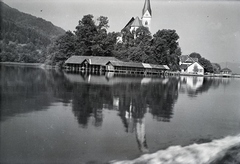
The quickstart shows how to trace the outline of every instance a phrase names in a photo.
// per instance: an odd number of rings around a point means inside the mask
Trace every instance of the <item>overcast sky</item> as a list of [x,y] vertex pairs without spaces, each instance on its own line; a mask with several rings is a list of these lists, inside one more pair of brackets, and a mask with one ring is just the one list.
[[[218,0],[212,1],[192,1],[194,0],[182,1],[151,0],[152,14],[152,19],[151,32],[153,34],[162,29],[175,29],[180,37],[179,42],[183,54],[189,54],[192,52],[196,52],[201,54],[201,56],[213,62],[240,62],[240,1],[222,1]],[[109,19],[109,32],[113,31],[120,32],[121,30],[132,17],[141,16],[142,9],[145,0],[3,0],[6,4],[23,12],[45,19],[66,30],[74,31],[79,21],[84,15],[91,14],[95,17],[102,16],[107,16]]]

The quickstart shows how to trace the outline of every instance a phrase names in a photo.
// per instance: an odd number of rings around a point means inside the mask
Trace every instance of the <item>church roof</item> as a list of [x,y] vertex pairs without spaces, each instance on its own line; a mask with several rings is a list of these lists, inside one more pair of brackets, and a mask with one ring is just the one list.
[[142,11],[142,15],[143,15],[147,12],[145,11],[149,11],[150,15],[152,15],[151,7],[150,4],[150,0],[145,0],[145,3]]
[[133,18],[135,17],[132,17],[129,22],[128,22],[124,28],[131,27],[131,26],[135,19]]
[[138,18],[140,17],[136,17],[134,21],[132,22],[131,27],[139,27],[143,26],[142,23],[142,21]]

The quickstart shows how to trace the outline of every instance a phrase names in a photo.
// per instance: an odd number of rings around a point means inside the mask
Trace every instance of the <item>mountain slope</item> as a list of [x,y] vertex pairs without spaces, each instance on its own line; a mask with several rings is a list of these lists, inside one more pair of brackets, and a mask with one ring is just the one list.
[[10,7],[4,3],[0,1],[1,13],[1,34],[2,32],[0,44],[2,48],[0,54],[0,58],[2,62],[6,61],[23,62],[44,62],[45,58],[45,52],[47,47],[51,42],[55,38],[65,33],[66,32],[62,29],[53,25],[52,23],[41,18],[38,18],[29,14],[24,13]]

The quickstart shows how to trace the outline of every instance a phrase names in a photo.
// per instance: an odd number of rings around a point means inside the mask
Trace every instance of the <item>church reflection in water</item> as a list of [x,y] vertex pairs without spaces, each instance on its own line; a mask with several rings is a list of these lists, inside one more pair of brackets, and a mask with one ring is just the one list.
[[178,88],[179,78],[173,78],[170,79],[160,78],[126,77],[120,77],[106,78],[103,76],[95,76],[91,75],[86,77],[71,74],[67,74],[66,77],[75,85],[72,98],[72,109],[74,114],[78,120],[79,124],[86,128],[88,125],[90,119],[94,124],[96,126],[101,126],[103,121],[103,109],[114,110],[118,111],[118,114],[121,119],[126,133],[135,133],[137,142],[139,147],[139,150],[143,152],[148,152],[148,148],[146,140],[145,121],[145,114],[148,113],[152,114],[153,118],[159,121],[169,122],[173,116],[173,109],[178,97]]

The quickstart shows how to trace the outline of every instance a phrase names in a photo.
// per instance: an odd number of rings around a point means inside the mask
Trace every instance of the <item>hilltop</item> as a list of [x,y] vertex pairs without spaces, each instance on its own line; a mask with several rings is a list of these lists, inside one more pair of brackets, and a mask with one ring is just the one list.
[[52,24],[52,23],[41,18],[36,17],[13,8],[2,2],[0,2],[1,14],[1,32],[2,32],[0,44],[2,48],[0,54],[0,58],[2,62],[8,61],[15,62],[31,62],[29,63],[38,62],[44,62],[45,58],[46,47],[50,44],[52,40],[65,33],[63,29]]

